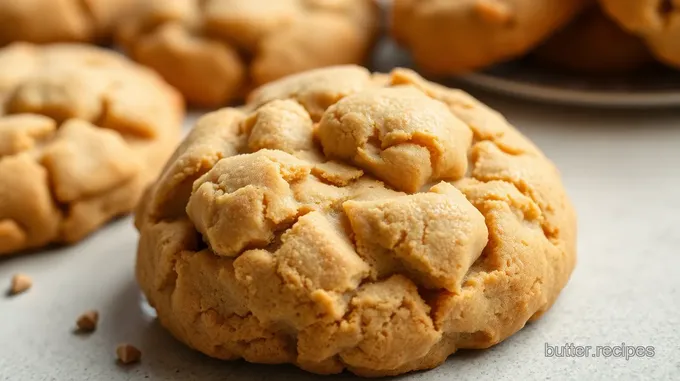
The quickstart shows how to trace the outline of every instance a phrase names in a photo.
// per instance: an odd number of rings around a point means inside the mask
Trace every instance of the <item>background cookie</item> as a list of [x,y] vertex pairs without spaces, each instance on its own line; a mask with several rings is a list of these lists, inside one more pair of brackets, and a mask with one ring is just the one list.
[[463,92],[429,83],[411,71],[398,69],[387,75],[373,75],[358,66],[342,66],[305,72],[257,88],[243,109],[220,109],[201,118],[140,205],[136,222],[141,233],[137,261],[137,278],[162,324],[184,343],[213,357],[264,363],[292,363],[313,373],[337,373],[345,369],[363,376],[393,375],[437,366],[459,348],[484,348],[497,344],[549,309],[568,279],[575,262],[575,216],[556,169],[540,151],[496,113]]
[[591,1],[587,0],[469,0],[449,1],[427,0],[394,0],[391,22],[392,35],[401,44],[410,50],[416,63],[421,69],[434,74],[452,74],[470,71],[523,55],[569,21]]
[[648,63],[653,60],[646,45],[640,38],[625,31],[609,18],[603,14],[599,6],[594,6],[579,16],[574,21],[554,35],[532,53],[540,61],[550,65],[581,72],[598,73],[618,73],[634,70]]
[[37,43],[62,42],[91,42],[105,40],[112,36],[113,26],[137,7],[143,0],[0,0],[0,46],[16,41],[21,41]]
[[207,0],[199,7],[199,0],[151,0],[146,3],[137,16],[123,23],[118,34],[120,42],[134,59],[157,70],[166,80],[180,90],[189,102],[204,106],[221,105],[245,94],[246,86],[262,84],[289,74],[317,67],[339,64],[363,62],[372,44],[377,25],[378,9],[372,0]]
[[179,136],[183,110],[180,96],[156,75],[118,55],[102,49],[80,45],[52,45],[43,47],[20,43],[0,50],[0,255],[44,246],[50,243],[71,243],[79,240],[113,217],[130,211],[138,200],[144,188],[156,175],[174,147]]
[[676,0],[599,0],[605,12],[624,28],[645,39],[655,56],[660,60],[667,64],[680,68],[680,1]]

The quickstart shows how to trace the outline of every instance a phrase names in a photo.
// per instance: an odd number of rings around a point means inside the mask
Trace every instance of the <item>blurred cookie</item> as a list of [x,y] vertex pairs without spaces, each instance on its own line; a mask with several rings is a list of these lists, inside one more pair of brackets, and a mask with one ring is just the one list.
[[412,52],[414,59],[420,68],[434,74],[453,74],[481,68],[525,54],[555,31],[570,21],[591,0],[464,0],[452,1],[430,0],[395,0],[392,15],[392,33],[395,39]]
[[655,57],[667,64],[680,68],[680,0],[599,0],[605,12],[624,28],[641,37],[645,40]]
[[118,33],[121,44],[134,59],[157,70],[166,80],[180,90],[191,103],[204,106],[220,105],[242,96],[248,87],[265,83],[286,75],[314,68],[338,64],[363,63],[373,42],[378,20],[377,4],[370,0],[149,0],[136,17],[123,23]]
[[179,136],[184,110],[178,93],[149,70],[133,63],[118,54],[90,46],[70,44],[40,46],[18,43],[0,50],[0,256],[53,243],[72,243],[81,239],[115,216],[131,211],[148,183],[153,180],[174,148]]
[[633,70],[653,61],[648,49],[644,42],[639,38],[626,32],[610,19],[604,15],[599,7],[593,7],[581,15],[573,22],[555,34],[545,43],[534,51],[533,55],[537,60],[550,65],[574,71],[590,73],[619,73]]
[[142,0],[0,0],[0,46],[17,41],[37,43],[66,42],[97,42],[106,40],[111,36],[114,25],[131,12]]
[[624,28],[641,37],[646,41],[655,57],[667,64],[680,68],[680,0],[599,0],[605,12]]

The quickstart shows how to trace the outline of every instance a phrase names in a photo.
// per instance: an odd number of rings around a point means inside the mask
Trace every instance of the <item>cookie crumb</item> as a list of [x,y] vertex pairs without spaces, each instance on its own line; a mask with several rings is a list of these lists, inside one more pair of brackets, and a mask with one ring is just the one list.
[[15,274],[12,279],[10,288],[9,293],[11,295],[15,295],[26,291],[31,288],[32,284],[32,279],[28,276],[24,274]]
[[78,319],[76,323],[79,332],[91,332],[96,330],[99,318],[99,313],[95,310],[90,310],[83,313]]
[[129,364],[139,362],[141,358],[141,351],[134,346],[129,344],[120,344],[116,350],[116,354],[118,359],[120,363],[125,364]]

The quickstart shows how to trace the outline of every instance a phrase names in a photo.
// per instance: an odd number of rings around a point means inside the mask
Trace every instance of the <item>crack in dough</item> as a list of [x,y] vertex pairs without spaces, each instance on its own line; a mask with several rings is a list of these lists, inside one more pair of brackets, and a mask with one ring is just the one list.
[[445,105],[412,88],[385,88],[366,91],[348,96],[329,107],[319,124],[317,133],[326,156],[350,161],[399,190],[412,193],[417,191],[426,183],[439,180],[455,180],[463,176],[467,167],[466,149],[470,144],[472,136],[468,127],[449,112]]

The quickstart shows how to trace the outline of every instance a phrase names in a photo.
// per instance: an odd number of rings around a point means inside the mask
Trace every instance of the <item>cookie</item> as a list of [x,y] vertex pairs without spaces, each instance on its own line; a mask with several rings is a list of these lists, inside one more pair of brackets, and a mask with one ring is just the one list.
[[110,51],[89,46],[73,44],[59,44],[44,46],[17,43],[0,50],[0,255],[43,247],[51,243],[70,244],[78,241],[114,217],[132,211],[143,190],[157,175],[178,141],[183,115],[183,107],[180,95],[155,74]]
[[115,25],[119,22],[138,6],[144,0],[0,0],[0,46],[19,41],[38,43],[67,42],[102,42],[108,40],[111,36]]
[[625,29],[641,37],[645,40],[655,57],[666,64],[680,68],[680,0],[639,0],[635,1],[611,0],[599,0],[603,10]]
[[591,8],[566,27],[558,32],[531,54],[539,61],[552,66],[577,72],[600,74],[622,73],[637,69],[653,61],[652,57],[646,45],[640,38],[625,31],[608,17],[602,13],[600,7],[596,6]]
[[383,376],[436,367],[459,348],[487,348],[502,341],[548,310],[566,283],[575,263],[576,220],[555,166],[500,115],[463,92],[429,83],[410,70],[398,69],[388,75],[371,73],[354,65],[312,70],[282,79],[256,89],[245,108],[225,108],[202,117],[168,163],[162,175],[140,204],[135,223],[141,233],[136,266],[137,279],[163,326],[184,343],[212,357],[227,360],[240,359],[260,363],[292,363],[313,373],[330,374],[348,370],[361,376]]
[[378,10],[373,0],[268,0],[151,0],[139,11],[137,16],[122,23],[118,34],[120,43],[135,60],[156,70],[171,84],[178,88],[189,102],[201,106],[219,106],[244,96],[247,88],[259,85],[293,73],[324,66],[364,62],[372,45],[377,28]]
[[482,68],[523,55],[542,42],[554,32],[567,23],[588,4],[590,0],[468,0],[450,1],[428,0],[394,0],[391,21],[391,32],[395,40],[410,51],[416,64],[423,70],[432,74],[455,74]]

